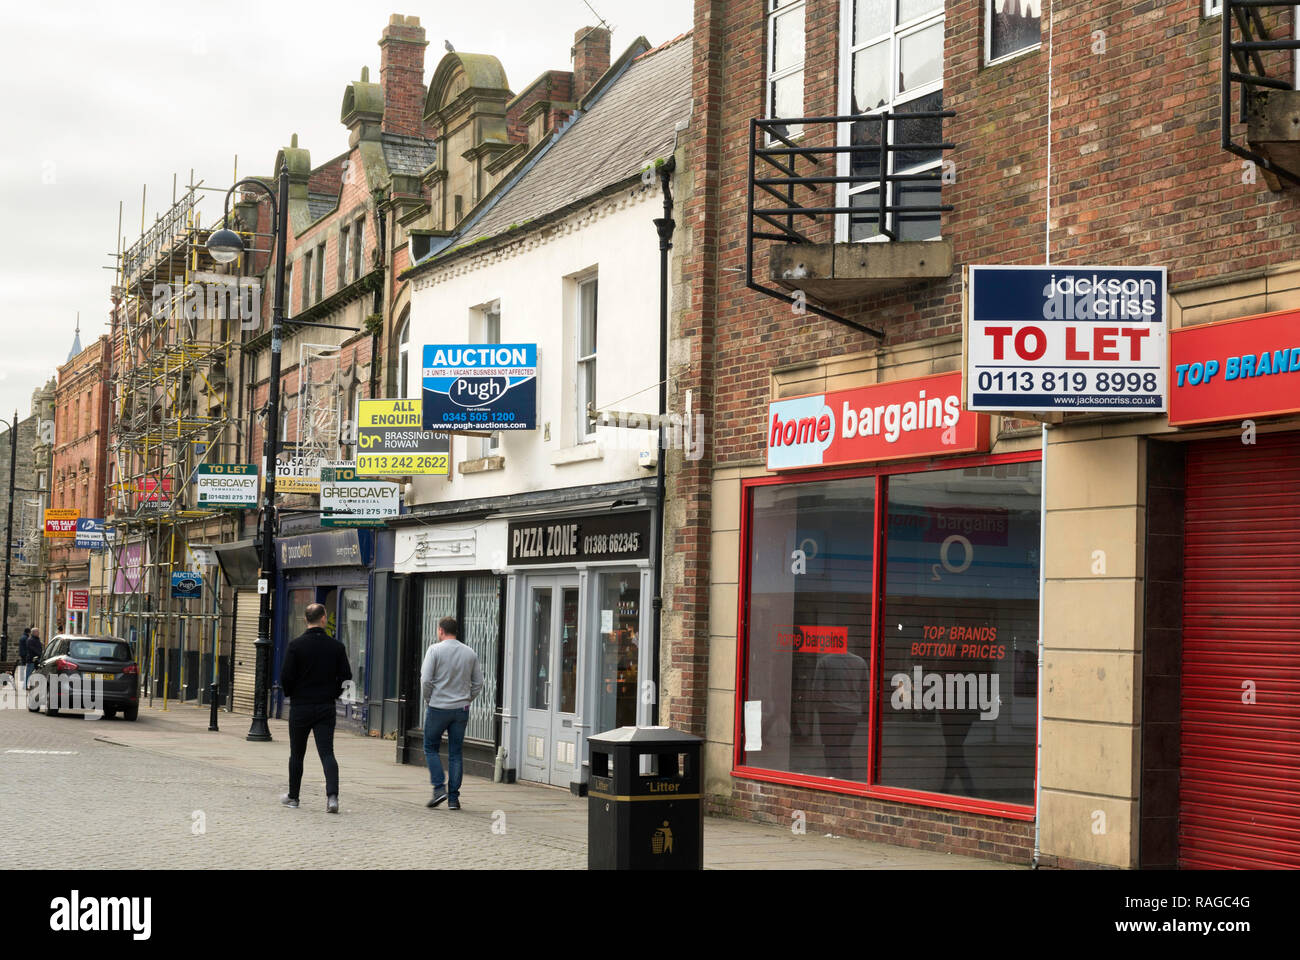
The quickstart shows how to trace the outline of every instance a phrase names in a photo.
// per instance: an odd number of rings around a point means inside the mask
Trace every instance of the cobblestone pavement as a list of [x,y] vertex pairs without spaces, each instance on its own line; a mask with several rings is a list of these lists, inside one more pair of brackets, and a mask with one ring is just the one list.
[[[299,810],[279,806],[287,777],[287,730],[283,721],[270,721],[274,743],[247,743],[248,718],[221,714],[222,732],[207,732],[207,711],[172,704],[168,710],[142,708],[138,721],[84,719],[77,713],[48,717],[19,708],[0,709],[0,837],[0,870],[16,868],[462,868],[581,869],[586,867],[586,803],[563,791],[465,778],[461,812],[425,808],[429,787],[424,768],[395,764],[394,743],[338,733],[335,746],[341,769],[341,816],[326,814],[320,763],[309,746]],[[777,827],[707,817],[705,831],[706,868],[998,868],[996,863],[820,835],[797,836]],[[68,824],[67,829],[37,829],[42,824]],[[39,833],[39,842],[14,842]]]

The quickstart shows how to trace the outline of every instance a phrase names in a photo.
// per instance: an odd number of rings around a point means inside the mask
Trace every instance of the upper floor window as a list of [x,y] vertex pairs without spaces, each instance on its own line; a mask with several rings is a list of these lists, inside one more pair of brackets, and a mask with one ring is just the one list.
[[1041,0],[986,0],[986,40],[985,61],[991,63],[1040,45]]
[[576,436],[579,442],[593,437],[595,433],[595,423],[588,415],[588,410],[596,410],[597,360],[597,321],[598,279],[594,276],[578,283],[577,292],[576,356],[577,412]]
[[[796,118],[804,115],[805,0],[767,0],[766,111],[769,118]],[[775,132],[787,137],[796,137],[802,134],[802,125],[796,124],[771,129]]]
[[337,283],[339,290],[351,280],[351,249],[349,241],[349,227],[345,225],[340,228],[337,256],[338,263],[337,272]]
[[363,246],[363,241],[365,222],[364,215],[356,220],[351,231],[352,248],[351,279],[358,280],[363,270],[362,264]]
[[[944,0],[844,0],[843,14],[840,112],[855,115],[923,113],[942,110],[944,27]],[[863,206],[865,213],[840,219],[839,239],[862,240],[881,235],[879,217],[882,159],[879,148],[881,121],[841,124],[840,143],[863,147],[860,151],[840,155],[840,174],[867,178],[842,188],[837,205]],[[882,162],[886,174],[937,174],[943,154],[937,149],[888,150]],[[889,120],[889,143],[936,144],[942,141],[941,119],[929,117]],[[886,206],[939,205],[939,181],[935,179],[894,182],[887,185]],[[901,240],[925,239],[939,236],[939,214],[886,213],[888,228]]]
[[[479,341],[485,344],[501,344],[501,304],[499,299],[479,307],[480,322]],[[501,445],[501,432],[493,432],[488,436],[480,439],[478,454],[481,458],[500,455]]]
[[408,397],[408,391],[410,347],[410,326],[408,313],[403,320],[398,341],[398,364],[397,389],[399,397],[404,398]]
[[312,284],[313,272],[312,267],[313,251],[308,250],[302,258],[304,278],[302,288],[302,306],[305,310],[312,303]]
[[325,245],[323,242],[317,246],[315,253],[315,279],[314,302],[318,302],[323,299],[324,280]]
[[1204,17],[1210,17],[1222,14],[1222,0],[1204,0]]

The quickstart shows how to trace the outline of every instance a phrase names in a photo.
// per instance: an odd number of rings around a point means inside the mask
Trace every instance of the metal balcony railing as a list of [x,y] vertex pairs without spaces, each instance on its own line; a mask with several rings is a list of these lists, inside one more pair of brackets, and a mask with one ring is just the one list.
[[[1261,89],[1294,90],[1292,82],[1267,75],[1262,54],[1271,51],[1300,51],[1300,39],[1272,39],[1261,15],[1260,10],[1294,8],[1296,3],[1271,0],[1224,0],[1222,16],[1221,99],[1221,136],[1223,149],[1256,163],[1266,170],[1294,184],[1300,184],[1300,172],[1286,169],[1254,150],[1235,143],[1232,134],[1232,88],[1235,83],[1239,92],[1239,122],[1248,123],[1252,95]],[[1241,39],[1233,40],[1234,23]]]
[[[955,116],[954,110],[887,111],[868,115],[832,116],[750,120],[746,252],[746,286],[792,304],[800,303],[809,311],[879,337],[882,333],[827,309],[756,282],[754,272],[755,242],[814,243],[803,230],[810,224],[824,223],[824,218],[848,217],[851,226],[871,224],[875,235],[898,241],[901,224],[935,218],[953,209],[949,203],[902,203],[900,195],[906,185],[942,182],[942,166],[932,166],[954,144],[942,141],[910,142],[896,140],[897,127],[909,122],[938,121]],[[803,127],[803,143],[817,141],[819,130],[850,131],[847,146],[835,135],[835,145],[803,145],[786,134],[791,127]],[[854,204],[852,194],[842,203],[844,192],[860,185],[877,194],[873,204]],[[917,162],[906,164],[910,172],[895,172],[900,155]],[[835,219],[820,231],[834,240]]]

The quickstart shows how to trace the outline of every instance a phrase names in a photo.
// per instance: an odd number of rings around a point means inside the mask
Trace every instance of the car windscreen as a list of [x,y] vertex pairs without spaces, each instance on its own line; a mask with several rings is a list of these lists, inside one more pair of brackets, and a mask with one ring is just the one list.
[[107,660],[130,661],[132,658],[129,646],[125,642],[105,640],[74,640],[70,642],[69,656],[76,658]]

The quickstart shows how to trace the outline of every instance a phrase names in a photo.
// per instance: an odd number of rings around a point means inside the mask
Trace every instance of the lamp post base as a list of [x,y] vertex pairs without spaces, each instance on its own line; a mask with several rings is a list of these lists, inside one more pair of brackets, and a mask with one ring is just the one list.
[[246,737],[246,741],[265,742],[273,741],[266,719],[254,717],[252,721],[249,731]]

